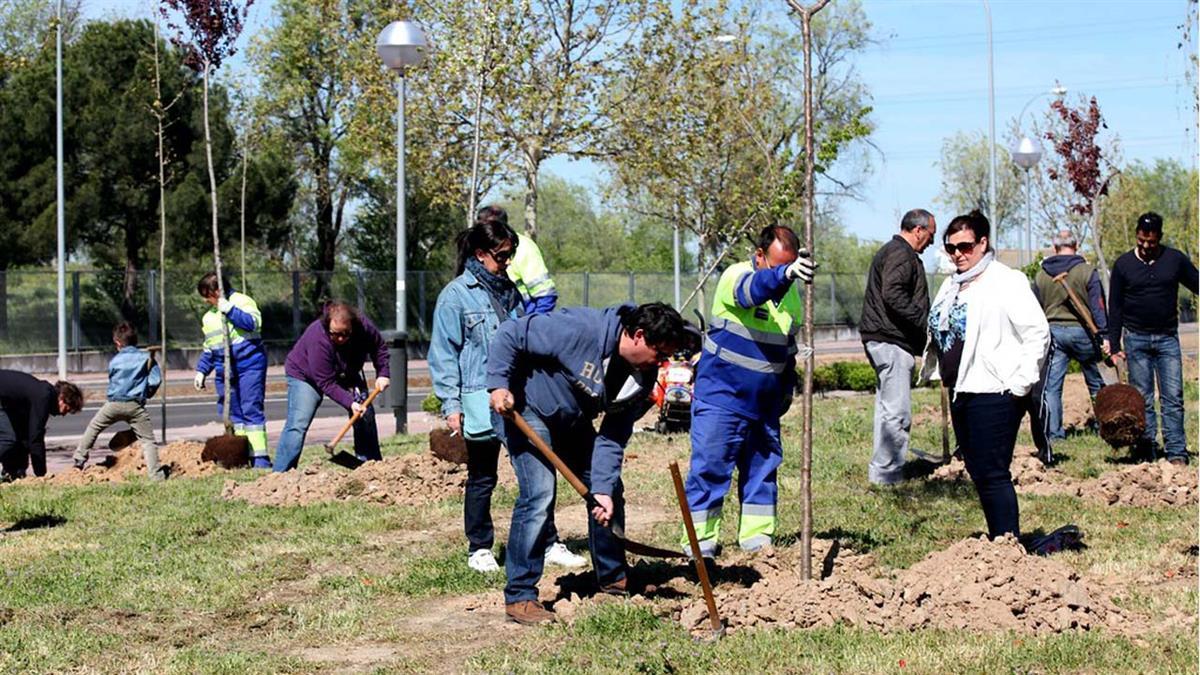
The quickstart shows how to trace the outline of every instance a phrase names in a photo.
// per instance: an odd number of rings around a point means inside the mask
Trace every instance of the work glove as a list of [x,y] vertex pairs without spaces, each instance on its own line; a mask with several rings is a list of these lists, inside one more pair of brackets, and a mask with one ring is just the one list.
[[194,379],[193,384],[195,390],[200,391],[205,389],[205,385],[206,375],[201,372],[196,372]]
[[807,361],[811,357],[814,352],[813,347],[801,343],[797,343],[797,347],[796,360],[799,362]]
[[811,255],[807,250],[802,248],[799,252],[799,257],[791,264],[787,267],[785,275],[788,280],[799,280],[807,284],[812,283],[816,269],[819,266],[812,260]]
[[390,385],[390,378],[386,377],[377,377],[375,384],[375,388],[381,391],[386,390]]
[[226,298],[219,298],[217,305],[218,310],[223,314],[228,314],[234,307],[233,303]]

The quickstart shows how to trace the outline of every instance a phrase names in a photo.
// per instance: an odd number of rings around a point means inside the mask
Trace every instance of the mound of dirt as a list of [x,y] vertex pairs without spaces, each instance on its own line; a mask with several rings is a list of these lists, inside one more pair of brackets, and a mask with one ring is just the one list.
[[1128,447],[1135,444],[1145,430],[1145,402],[1140,392],[1132,386],[1123,384],[1113,384],[1105,387],[1098,392],[1095,404],[1096,417],[1099,424],[1099,435],[1114,448]]
[[[934,552],[909,569],[899,571],[893,578],[879,578],[852,565],[832,566],[832,574],[820,580],[801,581],[797,566],[784,550],[749,560],[761,577],[750,587],[718,585],[717,604],[730,630],[759,626],[807,628],[843,624],[886,631],[910,630],[921,628],[960,629],[989,632],[997,629],[1042,634],[1103,628],[1121,633],[1135,629],[1133,617],[1117,607],[1099,586],[1085,580],[1060,561],[1027,554],[1013,537],[993,541],[983,537],[960,541],[943,551]],[[708,625],[703,599],[687,601],[677,616],[687,629],[702,632]],[[820,558],[814,541],[814,568]]]
[[[100,483],[123,482],[138,476],[146,476],[146,467],[139,442],[119,450],[101,462],[89,465],[82,471],[70,469],[40,478],[34,477],[22,479],[18,483],[36,482],[57,485],[84,485]],[[179,441],[159,447],[160,464],[166,468],[170,479],[186,476],[190,478],[214,474],[223,471],[219,466],[201,460],[203,443],[191,441]]]
[[1145,507],[1194,505],[1198,503],[1198,476],[1195,468],[1185,465],[1175,465],[1163,460],[1152,463],[1137,464],[1104,475],[1080,486],[1079,496],[1112,505]]
[[[1145,507],[1168,506],[1190,506],[1200,502],[1200,480],[1195,469],[1186,465],[1178,466],[1163,460],[1153,463],[1137,464],[1107,473],[1095,479],[1083,480],[1070,477],[1055,469],[1045,467],[1032,453],[1037,452],[1032,448],[1018,446],[1011,467],[1015,489],[1019,494],[1036,495],[1070,495],[1110,505]],[[962,461],[955,458],[950,464],[938,468],[930,476],[930,480],[970,481]]]
[[[443,461],[426,454],[409,454],[367,463],[350,472],[330,466],[311,464],[293,471],[267,474],[252,482],[242,483],[227,480],[221,495],[228,499],[240,499],[256,505],[271,506],[294,506],[336,501],[357,501],[387,505],[420,505],[434,503],[463,494],[467,472],[465,466]],[[511,485],[515,480],[507,461],[500,462],[500,483]]]
[[[1019,446],[1015,449],[1013,459],[1010,469],[1017,492],[1021,494],[1043,495],[1060,494],[1077,494],[1079,490],[1079,481],[1055,469],[1046,467],[1036,456],[1036,449],[1028,446]],[[966,481],[970,480],[962,460],[955,458],[948,464],[937,468],[930,476],[930,480]]]

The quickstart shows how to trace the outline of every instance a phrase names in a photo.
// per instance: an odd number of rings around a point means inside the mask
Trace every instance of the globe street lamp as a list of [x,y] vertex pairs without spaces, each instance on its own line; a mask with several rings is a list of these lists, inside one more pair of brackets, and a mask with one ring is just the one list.
[[418,23],[410,21],[396,21],[387,25],[378,36],[376,43],[377,54],[388,68],[396,72],[398,76],[397,130],[396,221],[395,331],[390,352],[391,378],[397,383],[391,398],[397,433],[407,433],[407,338],[406,267],[405,118],[406,70],[423,62],[429,47],[426,35]]
[[[1033,262],[1033,250],[1031,208],[1030,171],[1040,160],[1043,154],[1042,148],[1037,139],[1026,136],[1022,137],[1011,149],[1010,153],[1013,161],[1021,168],[1025,170],[1026,204],[1027,208],[1025,242],[1025,246],[1022,250],[1023,265]],[[1060,99],[1066,94],[1067,90],[1062,85],[1057,85],[1048,92],[1042,92],[1035,95],[1026,102],[1018,116],[1018,129],[1023,128],[1023,118],[1029,106],[1035,101],[1043,96],[1052,95]]]
[[1035,139],[1023,136],[1011,150],[1012,159],[1019,167],[1025,170],[1026,206],[1027,213],[1026,218],[1025,246],[1022,250],[1022,266],[1026,265],[1033,261],[1033,252],[1031,218],[1030,170],[1037,164],[1043,153],[1040,143]]

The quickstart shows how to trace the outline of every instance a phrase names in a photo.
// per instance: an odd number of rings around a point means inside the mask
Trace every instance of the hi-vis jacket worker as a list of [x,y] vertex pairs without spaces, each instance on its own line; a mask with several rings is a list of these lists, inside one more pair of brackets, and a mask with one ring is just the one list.
[[[738,539],[743,550],[757,550],[771,543],[776,528],[777,470],[781,463],[780,418],[790,405],[796,380],[795,359],[798,353],[806,359],[810,348],[795,341],[803,323],[803,304],[799,293],[793,290],[794,280],[811,283],[816,265],[800,247],[797,235],[788,227],[769,226],[760,231],[753,259],[730,266],[721,276],[715,293],[710,326],[697,367],[691,430],[692,452],[686,492],[703,557],[716,556],[724,497],[729,490],[735,466],[739,474],[739,499],[741,506]],[[686,533],[682,543],[687,550]]]
[[226,298],[219,298],[216,274],[211,272],[204,275],[197,284],[197,291],[212,307],[202,317],[202,326],[204,335],[203,352],[197,364],[194,385],[197,390],[204,389],[207,375],[216,370],[217,405],[220,412],[226,394],[224,368],[223,322],[228,321],[232,363],[230,382],[230,413],[236,434],[246,436],[250,444],[254,468],[271,468],[267,447],[264,407],[267,354],[261,337],[262,317],[255,301],[247,295],[235,291],[225,283]]
[[[558,299],[556,288],[543,259],[541,251],[534,240],[523,234],[518,234],[518,244],[514,255],[507,269],[508,277],[516,286],[521,295],[525,315],[546,314],[554,310]],[[508,218],[505,210],[496,206],[484,206],[477,212],[475,222],[500,222],[507,226]]]

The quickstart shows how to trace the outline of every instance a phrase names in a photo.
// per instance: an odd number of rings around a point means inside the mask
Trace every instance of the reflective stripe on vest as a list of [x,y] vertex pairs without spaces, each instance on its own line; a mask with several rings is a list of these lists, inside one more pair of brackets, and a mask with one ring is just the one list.
[[787,368],[787,363],[771,362],[735,353],[716,344],[707,334],[704,339],[704,350],[718,358],[732,364],[757,372],[768,374],[782,374]]
[[721,329],[750,340],[761,343],[782,346],[788,345],[795,330],[787,334],[765,332],[742,325],[731,320],[717,317],[711,320],[711,329]]

